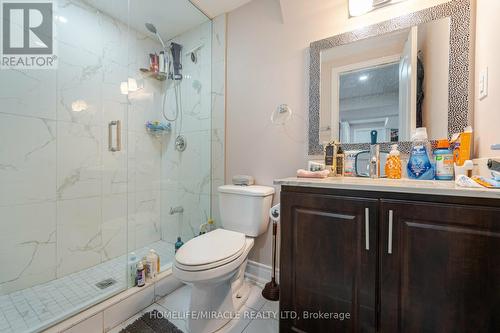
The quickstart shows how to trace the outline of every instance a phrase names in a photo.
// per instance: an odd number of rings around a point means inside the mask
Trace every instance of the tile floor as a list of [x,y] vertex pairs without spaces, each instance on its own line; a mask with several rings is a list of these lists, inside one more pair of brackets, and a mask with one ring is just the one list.
[[[241,310],[239,319],[233,319],[216,333],[277,333],[279,325],[277,317],[279,302],[271,302],[264,299],[261,294],[262,288],[253,283],[248,300]],[[154,309],[163,313],[173,312],[180,313],[188,311],[190,295],[191,290],[189,286],[183,286],[172,293],[154,303],[154,304],[130,318],[107,333],[117,333],[125,327],[133,322],[145,313]],[[185,333],[189,333],[187,329],[187,322],[181,319],[168,319]]]
[[[70,316],[93,304],[105,299],[126,288],[126,256],[124,255],[103,263],[49,282],[4,295],[0,295],[0,333],[19,333],[40,331],[54,323]],[[170,268],[174,254],[174,245],[167,242],[159,241],[135,251],[139,258],[146,255],[150,248],[154,248],[160,256],[162,269]],[[96,282],[111,278],[116,279],[117,283],[103,290],[95,286]]]

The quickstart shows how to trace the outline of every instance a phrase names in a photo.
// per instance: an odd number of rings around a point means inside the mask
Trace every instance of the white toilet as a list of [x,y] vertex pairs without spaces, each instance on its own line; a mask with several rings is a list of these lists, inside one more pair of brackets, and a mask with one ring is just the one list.
[[223,185],[219,187],[219,203],[222,225],[224,229],[218,229],[203,235],[194,238],[185,243],[177,252],[173,267],[173,273],[179,280],[192,286],[188,323],[189,333],[212,333],[224,326],[246,301],[249,293],[249,286],[245,283],[244,278],[248,254],[254,243],[254,238],[267,231],[270,209],[275,188],[255,185],[249,186]]

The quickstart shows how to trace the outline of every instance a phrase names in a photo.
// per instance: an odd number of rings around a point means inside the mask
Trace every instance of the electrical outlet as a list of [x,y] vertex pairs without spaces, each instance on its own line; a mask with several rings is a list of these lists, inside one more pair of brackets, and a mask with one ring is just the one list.
[[479,99],[482,100],[488,96],[488,67],[487,67],[479,73]]

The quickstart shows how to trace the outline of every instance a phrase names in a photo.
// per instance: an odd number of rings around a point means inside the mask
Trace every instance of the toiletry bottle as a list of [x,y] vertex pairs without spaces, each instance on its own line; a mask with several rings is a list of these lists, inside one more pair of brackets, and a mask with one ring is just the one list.
[[149,282],[155,279],[156,278],[157,270],[157,259],[153,249],[151,249],[148,254],[146,258],[146,281]]
[[212,218],[209,218],[207,222],[207,232],[209,232],[215,230],[216,228],[214,221]]
[[388,179],[401,179],[402,175],[402,165],[400,157],[400,153],[398,150],[398,146],[397,144],[393,144],[392,146],[391,144],[391,150],[387,159],[385,166],[385,173]]
[[153,249],[151,249],[150,252],[154,254],[156,258],[156,263],[157,273],[160,273],[161,268],[160,263],[160,257],[158,253]]
[[437,146],[434,151],[435,167],[435,180],[452,180],[454,176],[454,156],[453,152],[450,148],[450,144],[447,139],[438,140]]
[[336,176],[344,176],[345,156],[344,152],[339,143],[336,156]]
[[181,237],[177,237],[177,242],[175,244],[175,252],[177,252],[180,247],[184,244],[181,239]]
[[431,154],[431,147],[427,136],[427,132],[425,127],[420,127],[422,128],[417,128],[415,132],[412,137],[412,145],[409,160],[407,166],[407,173],[409,178],[421,180],[430,180],[434,179],[434,167],[432,163]]
[[142,261],[138,261],[140,262],[137,265],[137,279],[136,277],[138,287],[143,287],[145,284],[145,270]]
[[344,176],[349,177],[357,176],[356,175],[355,165],[356,161],[356,155],[360,152],[358,151],[347,151],[343,154],[345,155],[344,162]]
[[128,274],[129,283],[129,287],[135,287],[137,283],[136,279],[137,275],[137,268],[138,260],[136,254],[132,251],[129,256],[128,267],[129,276]]
[[325,146],[325,168],[330,172],[329,176],[334,176],[334,171],[335,171],[334,167],[335,159],[335,148],[334,144],[331,142]]
[[380,146],[377,142],[377,136],[378,132],[376,130],[372,130],[370,133],[371,137],[370,154],[369,174],[371,178],[379,178],[380,176]]

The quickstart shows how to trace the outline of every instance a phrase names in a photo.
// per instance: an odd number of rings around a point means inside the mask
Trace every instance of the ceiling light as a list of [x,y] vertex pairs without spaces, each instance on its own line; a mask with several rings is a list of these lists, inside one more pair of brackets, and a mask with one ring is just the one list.
[[359,77],[359,81],[364,81],[368,80],[369,76],[368,78],[368,75],[362,75]]
[[367,13],[373,9],[373,0],[349,0],[349,15],[352,16],[359,16]]

